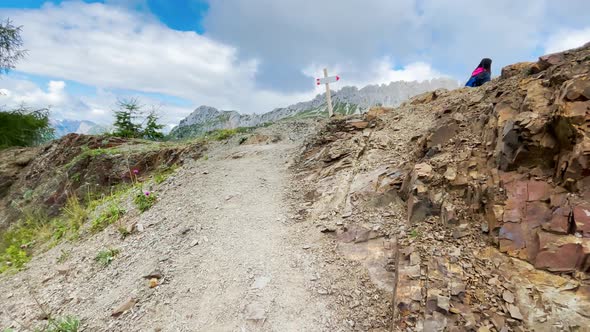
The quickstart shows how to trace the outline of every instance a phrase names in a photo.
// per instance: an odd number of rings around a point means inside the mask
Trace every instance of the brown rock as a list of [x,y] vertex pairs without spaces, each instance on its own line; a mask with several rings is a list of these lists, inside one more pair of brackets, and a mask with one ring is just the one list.
[[537,63],[540,69],[544,70],[550,67],[550,66],[557,65],[563,62],[565,59],[563,52],[559,53],[557,53],[545,55],[540,57]]
[[112,312],[111,316],[116,317],[117,317],[129,310],[133,308],[138,301],[137,299],[132,297],[118,307]]
[[163,277],[163,273],[159,270],[154,270],[148,274],[143,276],[143,278],[148,279],[156,278],[157,279],[161,279]]
[[552,186],[544,181],[540,181],[532,180],[528,182],[527,187],[528,201],[549,201],[551,194]]
[[393,109],[392,108],[382,107],[371,107],[369,111],[368,111],[366,115],[366,120],[371,121],[377,118],[379,118],[386,114],[390,113]]
[[505,252],[512,256],[519,257],[519,252],[526,247],[525,235],[522,228],[520,224],[516,223],[508,222],[509,223],[504,223],[499,232],[500,251]]
[[501,73],[501,77],[502,79],[506,79],[514,76],[521,75],[531,74],[534,73],[534,67],[535,63],[531,62],[522,62],[510,65],[509,65],[502,68]]
[[575,101],[581,98],[584,99],[590,99],[590,97],[586,95],[590,93],[590,80],[583,78],[575,80],[566,86],[564,93],[566,98],[571,101]]
[[558,207],[553,213],[550,221],[542,225],[542,229],[548,231],[555,233],[562,234],[568,234],[570,226],[570,209],[566,207]]
[[454,205],[453,205],[449,203],[444,203],[441,209],[441,214],[440,216],[442,221],[444,225],[456,225],[458,222],[457,216],[456,214]]
[[432,166],[426,163],[419,163],[414,166],[414,170],[413,172],[417,179],[424,180],[428,180],[432,178],[432,170],[433,172]]
[[519,320],[523,320],[523,317],[518,307],[514,305],[510,304],[508,307],[509,312],[512,318]]
[[578,205],[573,207],[573,219],[575,226],[576,232],[581,232],[584,237],[590,237],[590,208],[582,205]]
[[409,198],[407,202],[408,214],[408,220],[410,224],[413,224],[425,220],[428,216],[432,215],[432,206],[430,202],[429,202],[427,198],[420,198],[412,194]]
[[453,167],[448,167],[444,174],[445,179],[446,179],[449,181],[454,181],[457,177],[457,170]]
[[590,110],[590,101],[579,101],[575,102],[567,103],[563,106],[563,111],[562,115],[567,118],[567,120],[570,124],[581,125],[585,123],[586,119],[586,115]]
[[543,269],[553,272],[573,272],[583,260],[585,255],[583,250],[582,239],[579,239],[574,236],[561,236],[541,231],[538,233],[539,237],[539,252],[535,259],[534,264],[536,268]]
[[550,221],[552,217],[551,211],[549,208],[548,204],[538,201],[533,202],[526,202],[526,215],[523,221],[527,226],[530,229],[536,228]]
[[368,121],[356,120],[353,121],[349,121],[346,123],[357,129],[363,129],[367,128],[369,124]]
[[506,290],[505,290],[502,295],[502,296],[504,300],[505,301],[510,304],[513,304],[515,299],[513,294],[510,291]]
[[456,123],[451,123],[437,128],[429,137],[427,145],[428,149],[438,145],[443,146],[451,139],[456,135],[460,128]]

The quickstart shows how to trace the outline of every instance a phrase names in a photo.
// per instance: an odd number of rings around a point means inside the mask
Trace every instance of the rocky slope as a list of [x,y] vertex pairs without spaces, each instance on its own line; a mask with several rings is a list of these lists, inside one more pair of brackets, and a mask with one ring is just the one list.
[[308,142],[297,168],[307,204],[305,213],[334,243],[335,252],[342,261],[353,261],[365,266],[376,289],[372,291],[383,300],[380,307],[344,290],[334,294],[344,303],[360,303],[344,315],[355,322],[358,330],[435,331],[585,331],[590,325],[590,92],[590,48],[590,44],[579,49],[541,57],[537,63],[521,63],[504,68],[501,77],[479,88],[429,92],[413,99],[396,109],[374,108],[362,117],[337,119],[328,124],[318,136]]
[[[316,96],[313,100],[299,103],[282,108],[278,108],[263,114],[241,114],[236,111],[224,111],[208,106],[200,106],[186,118],[181,121],[171,132],[171,137],[182,138],[196,136],[215,129],[230,129],[240,127],[253,127],[287,118],[304,118],[327,114],[327,108],[324,93]],[[421,93],[439,88],[455,89],[458,85],[455,80],[441,78],[420,82],[392,82],[388,85],[370,85],[360,89],[353,87],[345,87],[338,91],[331,94],[335,113],[346,115],[364,112],[374,105],[391,106],[396,106],[411,97]]]
[[148,176],[159,169],[182,163],[185,158],[198,158],[204,150],[203,144],[181,145],[107,137],[69,134],[44,146],[32,148],[12,148],[0,151],[0,230],[5,229],[18,220],[22,213],[41,209],[45,215],[54,216],[59,213],[69,197],[73,196],[83,200],[89,195],[98,195],[111,192],[116,185],[132,182],[130,169],[137,169],[144,176]]

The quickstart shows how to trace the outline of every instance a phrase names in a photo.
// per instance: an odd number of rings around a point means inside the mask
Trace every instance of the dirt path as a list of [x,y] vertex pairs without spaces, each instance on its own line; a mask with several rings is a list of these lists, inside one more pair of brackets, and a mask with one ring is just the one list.
[[[25,330],[28,323],[40,324],[42,313],[34,298],[56,316],[72,315],[79,318],[87,331],[314,331],[331,330],[331,297],[319,290],[315,284],[322,281],[320,263],[313,252],[322,239],[320,232],[305,223],[298,223],[289,218],[291,202],[285,195],[289,190],[288,162],[296,146],[285,144],[243,146],[211,153],[209,159],[187,163],[174,177],[155,189],[159,192],[159,202],[136,220],[144,230],[121,241],[114,226],[97,235],[72,244],[65,243],[35,258],[27,270],[15,276],[0,279],[1,326]],[[107,268],[100,267],[93,260],[97,252],[106,248],[117,248],[121,253]],[[163,275],[160,286],[150,289],[144,276],[158,270]],[[137,303],[117,318],[111,317],[112,311],[132,297]],[[63,252],[70,252],[65,264],[57,265],[56,261]]]
[[[286,162],[290,146],[280,145],[263,145],[246,147],[226,155],[222,155],[202,165],[207,170],[188,179],[189,183],[173,194],[182,205],[188,204],[187,225],[191,224],[191,219],[202,225],[210,225],[199,239],[199,245],[191,248],[186,255],[178,258],[178,265],[183,268],[173,282],[180,286],[192,288],[191,295],[182,296],[174,306],[162,314],[164,325],[173,329],[191,326],[192,330],[217,331],[263,330],[268,331],[311,331],[316,329],[327,310],[324,301],[310,293],[310,278],[314,268],[308,254],[304,253],[305,236],[296,232],[288,219],[288,206],[283,201],[283,191],[287,190]],[[190,316],[189,320],[182,322],[171,316],[181,317]]]

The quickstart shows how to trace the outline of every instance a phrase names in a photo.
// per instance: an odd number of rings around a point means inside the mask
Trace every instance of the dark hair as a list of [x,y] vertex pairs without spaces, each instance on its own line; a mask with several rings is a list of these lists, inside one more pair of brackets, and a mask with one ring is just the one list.
[[492,60],[488,58],[483,58],[477,68],[483,68],[487,71],[491,71],[491,66]]

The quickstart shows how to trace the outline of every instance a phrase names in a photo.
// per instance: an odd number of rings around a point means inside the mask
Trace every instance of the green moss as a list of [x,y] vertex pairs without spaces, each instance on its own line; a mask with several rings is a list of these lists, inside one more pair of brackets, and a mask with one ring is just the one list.
[[118,249],[109,249],[101,251],[100,251],[95,258],[95,261],[104,267],[108,266],[120,252]]

